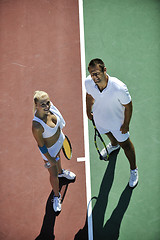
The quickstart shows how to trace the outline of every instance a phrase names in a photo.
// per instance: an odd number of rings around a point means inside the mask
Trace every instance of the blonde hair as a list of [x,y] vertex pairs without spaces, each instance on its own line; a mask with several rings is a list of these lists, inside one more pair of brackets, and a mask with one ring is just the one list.
[[36,103],[41,100],[47,97],[48,99],[49,97],[49,96],[46,92],[38,90],[34,92],[33,103],[33,114],[35,114],[36,107]]

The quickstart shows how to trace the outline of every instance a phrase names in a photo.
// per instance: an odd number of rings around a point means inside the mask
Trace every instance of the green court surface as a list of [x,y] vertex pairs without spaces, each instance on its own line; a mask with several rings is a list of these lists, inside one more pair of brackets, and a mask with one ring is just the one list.
[[131,139],[135,146],[139,171],[139,184],[132,192],[127,186],[129,178],[129,164],[122,150],[118,154],[113,156],[110,163],[99,160],[93,142],[93,128],[91,122],[89,122],[89,128],[91,172],[91,184],[93,212],[93,225],[94,239],[103,240],[107,239],[132,240],[136,239],[141,240],[156,240],[160,239],[160,189],[159,185],[160,175],[160,129],[159,125],[160,111],[159,103],[160,99],[159,88],[160,90],[160,80],[159,82],[160,71],[160,1],[156,0],[84,0],[84,21],[85,39],[86,65],[93,58],[98,57],[103,59],[106,65],[108,74],[116,77],[123,81],[128,86],[132,99],[134,108],[130,128]]

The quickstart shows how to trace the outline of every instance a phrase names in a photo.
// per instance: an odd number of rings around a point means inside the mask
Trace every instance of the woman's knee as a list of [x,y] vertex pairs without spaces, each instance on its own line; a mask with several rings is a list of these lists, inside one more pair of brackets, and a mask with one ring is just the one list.
[[58,176],[58,170],[57,165],[55,166],[53,166],[48,169],[49,173],[50,173],[50,177],[55,178],[59,177]]

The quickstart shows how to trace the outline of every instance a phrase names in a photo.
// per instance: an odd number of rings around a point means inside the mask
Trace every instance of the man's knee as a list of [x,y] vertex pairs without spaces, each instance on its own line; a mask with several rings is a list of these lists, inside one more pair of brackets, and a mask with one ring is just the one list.
[[123,142],[119,142],[119,145],[122,147],[124,151],[128,151],[132,149],[132,145],[133,145],[129,138],[127,140]]

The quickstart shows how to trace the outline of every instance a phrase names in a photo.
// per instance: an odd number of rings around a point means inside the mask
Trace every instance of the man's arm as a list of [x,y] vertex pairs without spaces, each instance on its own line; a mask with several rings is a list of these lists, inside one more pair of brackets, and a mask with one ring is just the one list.
[[125,113],[124,122],[121,127],[120,130],[122,133],[123,134],[127,133],[129,130],[129,126],[132,114],[132,108],[133,110],[132,104],[132,100],[129,104],[123,105],[125,107],[125,111],[124,115]]
[[93,116],[92,111],[92,107],[95,101],[94,99],[90,94],[86,93],[86,107],[87,115],[90,120],[92,120]]

